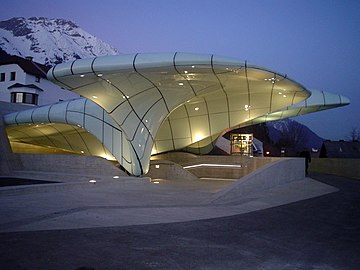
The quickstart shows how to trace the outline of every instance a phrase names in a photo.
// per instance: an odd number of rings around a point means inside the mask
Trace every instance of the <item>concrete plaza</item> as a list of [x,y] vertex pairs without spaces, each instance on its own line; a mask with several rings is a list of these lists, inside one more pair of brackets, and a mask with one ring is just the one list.
[[216,199],[217,192],[230,185],[229,181],[160,181],[159,185],[142,178],[135,181],[114,179],[93,184],[89,183],[43,184],[36,188],[29,186],[10,188],[1,188],[0,197],[2,221],[0,225],[1,269],[358,269],[360,265],[360,232],[359,181],[322,174],[314,174],[309,178],[281,185],[268,190],[243,196],[237,200],[225,203]]

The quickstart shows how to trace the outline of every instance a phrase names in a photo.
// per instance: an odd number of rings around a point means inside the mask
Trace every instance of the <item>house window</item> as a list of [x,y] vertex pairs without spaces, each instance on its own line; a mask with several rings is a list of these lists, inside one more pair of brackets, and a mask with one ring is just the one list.
[[10,81],[14,81],[16,78],[16,72],[11,72]]
[[16,94],[15,97],[15,103],[23,103],[23,98],[24,94],[22,93],[14,93]]
[[40,82],[40,76],[36,76],[35,78],[35,82]]
[[5,81],[5,73],[1,73],[0,76],[0,81],[3,82]]
[[38,101],[38,96],[37,94],[29,93],[18,92],[15,92],[11,93],[11,102],[14,103],[19,103],[32,104],[37,105]]
[[33,94],[27,93],[25,93],[24,97],[23,101],[24,99],[24,103],[30,104],[34,104],[33,97],[34,97]]

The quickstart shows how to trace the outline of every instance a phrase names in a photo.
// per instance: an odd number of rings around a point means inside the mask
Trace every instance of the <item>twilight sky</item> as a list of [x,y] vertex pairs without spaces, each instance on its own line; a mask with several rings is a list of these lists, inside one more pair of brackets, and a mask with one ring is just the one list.
[[356,0],[264,0],[260,1],[224,0],[106,0],[99,1],[81,0],[64,0],[60,1],[42,0],[1,0],[0,21],[16,17],[37,17],[60,18],[72,20],[85,30],[115,47],[122,53],[145,52],[166,52],[173,51],[203,53],[209,53],[236,58],[286,74],[309,89],[318,89],[347,96],[352,102],[348,106],[293,118],[309,127],[320,136],[331,140],[346,139],[353,127],[360,131],[360,1]]

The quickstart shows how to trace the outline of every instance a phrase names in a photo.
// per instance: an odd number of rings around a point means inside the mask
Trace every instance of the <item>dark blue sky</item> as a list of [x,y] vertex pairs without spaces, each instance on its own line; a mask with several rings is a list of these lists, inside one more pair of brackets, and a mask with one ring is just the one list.
[[353,102],[349,106],[293,118],[307,125],[321,137],[336,140],[346,138],[352,128],[360,128],[360,1],[349,1],[343,0],[333,1],[287,0],[281,1],[271,0],[265,1],[217,0],[180,0],[144,0],[140,1],[132,0],[127,1],[117,0],[87,1],[83,0],[39,1],[2,0],[0,21],[18,16],[28,17],[39,16],[72,20],[85,30],[117,48],[121,53],[144,52],[161,52],[176,51],[202,53],[212,53],[236,58],[286,74],[309,89],[316,89],[341,94],[348,97]]

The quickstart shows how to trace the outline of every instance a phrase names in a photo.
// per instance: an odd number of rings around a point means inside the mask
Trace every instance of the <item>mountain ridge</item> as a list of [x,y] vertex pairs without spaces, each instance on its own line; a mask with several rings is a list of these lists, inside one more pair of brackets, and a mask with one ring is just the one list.
[[[292,119],[283,119],[271,122],[267,122],[266,124],[268,128],[270,138],[274,143],[278,143],[285,138],[290,136],[296,141],[300,143],[299,147],[305,147],[310,149],[314,148],[315,149],[319,149],[325,139],[319,136],[308,127]],[[298,135],[298,138],[294,137],[294,135]],[[298,133],[296,134],[291,134],[293,133]]]
[[15,17],[8,20],[0,21],[0,48],[9,54],[16,55],[24,57],[29,56],[33,57],[35,61],[47,65],[52,65],[77,59],[105,55],[113,55],[118,54],[118,50],[84,30],[75,23],[69,20],[63,19],[51,19],[44,17],[32,17],[28,18],[20,17]]

